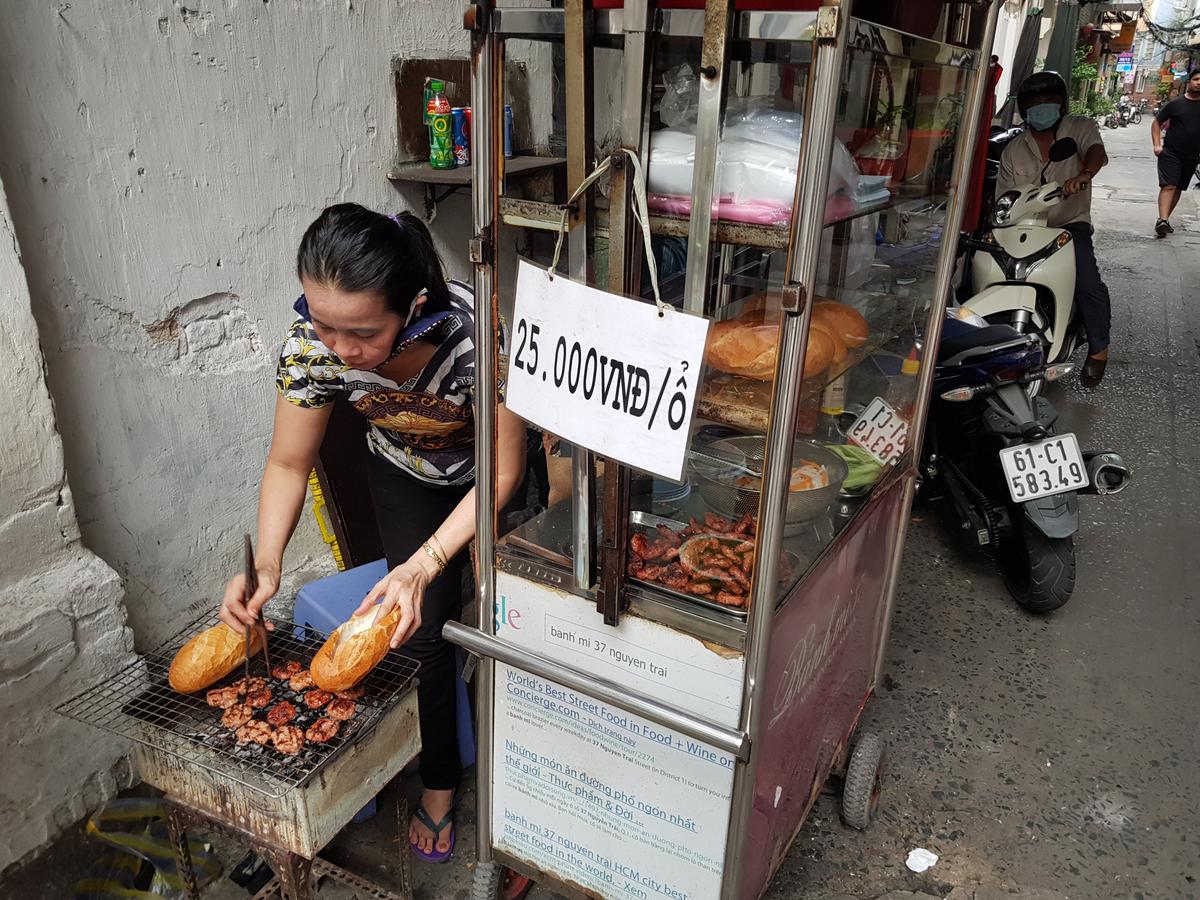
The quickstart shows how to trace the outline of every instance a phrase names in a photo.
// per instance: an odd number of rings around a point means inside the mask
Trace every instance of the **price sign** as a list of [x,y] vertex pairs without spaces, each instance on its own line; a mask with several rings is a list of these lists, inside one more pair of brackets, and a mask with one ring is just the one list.
[[582,285],[559,275],[550,280],[545,270],[523,260],[519,267],[507,382],[506,406],[529,422],[603,456],[671,480],[682,480],[709,320],[669,308],[660,313],[658,307]]
[[882,464],[887,466],[907,450],[909,423],[882,398],[876,397],[855,421],[847,433],[849,440],[863,448]]

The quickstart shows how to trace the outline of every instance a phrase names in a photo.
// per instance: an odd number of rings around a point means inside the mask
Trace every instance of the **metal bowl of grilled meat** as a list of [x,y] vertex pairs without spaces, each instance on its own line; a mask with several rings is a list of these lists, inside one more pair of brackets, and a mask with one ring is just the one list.
[[[718,439],[699,448],[692,458],[692,467],[701,496],[714,511],[736,519],[746,513],[758,516],[761,488],[761,477],[766,437],[751,435]],[[797,439],[793,444],[791,485],[785,515],[785,526],[802,524],[826,512],[835,500],[848,473],[846,463],[838,456],[815,442]]]

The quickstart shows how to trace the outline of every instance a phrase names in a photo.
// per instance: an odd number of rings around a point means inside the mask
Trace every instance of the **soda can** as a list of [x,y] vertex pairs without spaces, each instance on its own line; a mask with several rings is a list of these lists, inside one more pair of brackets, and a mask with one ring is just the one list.
[[504,143],[503,150],[505,158],[513,158],[513,115],[511,106],[506,105],[504,109]]
[[452,123],[453,151],[456,164],[460,166],[468,166],[471,160],[469,135],[466,112],[465,108],[452,108]]

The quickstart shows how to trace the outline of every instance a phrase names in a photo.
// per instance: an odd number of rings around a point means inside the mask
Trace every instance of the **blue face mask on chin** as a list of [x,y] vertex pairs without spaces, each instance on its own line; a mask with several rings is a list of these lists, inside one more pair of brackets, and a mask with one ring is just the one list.
[[1061,106],[1056,103],[1042,103],[1029,107],[1024,117],[1026,123],[1035,131],[1044,131],[1054,127],[1062,117]]

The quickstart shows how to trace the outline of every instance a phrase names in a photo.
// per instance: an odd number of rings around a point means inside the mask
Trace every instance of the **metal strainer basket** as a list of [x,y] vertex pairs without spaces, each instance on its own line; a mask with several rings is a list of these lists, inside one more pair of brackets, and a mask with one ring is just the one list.
[[[702,450],[709,459],[697,459],[692,463],[701,495],[715,512],[735,518],[747,513],[758,516],[760,488],[737,485],[735,480],[744,474],[737,467],[742,466],[761,472],[765,449],[766,436],[750,435],[718,439],[706,445]],[[816,443],[805,440],[796,440],[793,446],[792,465],[804,460],[823,465],[829,474],[829,483],[826,487],[789,493],[785,516],[785,525],[802,524],[826,512],[835,500],[848,472],[845,462],[835,454]],[[732,465],[725,467],[718,460],[728,460]]]

